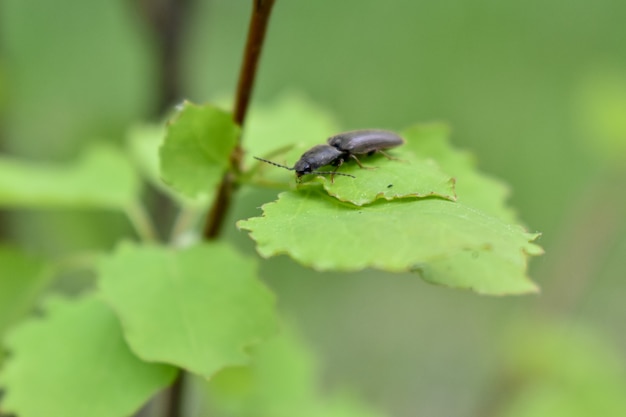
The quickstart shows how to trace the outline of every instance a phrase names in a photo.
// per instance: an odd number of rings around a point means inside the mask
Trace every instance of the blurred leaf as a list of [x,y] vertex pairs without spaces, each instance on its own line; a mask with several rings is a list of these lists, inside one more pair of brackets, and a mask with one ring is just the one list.
[[0,262],[2,273],[0,280],[0,336],[5,332],[7,328],[21,318],[32,309],[38,296],[52,273],[43,260],[26,254],[14,248],[6,246],[0,246]]
[[117,149],[103,145],[92,145],[76,163],[66,166],[21,161],[10,158],[0,158],[0,207],[52,208],[56,207],[124,209],[133,204],[139,196],[139,181],[128,160]]
[[402,134],[407,141],[405,147],[412,150],[422,157],[432,158],[441,166],[442,170],[456,179],[455,189],[459,202],[499,218],[509,223],[513,223],[517,221],[515,212],[505,204],[510,192],[509,187],[503,183],[478,171],[473,157],[470,153],[452,148],[449,143],[450,130],[446,125],[438,123],[414,125]]
[[276,328],[273,295],[256,279],[255,262],[242,256],[224,244],[208,244],[179,251],[160,247],[138,247],[125,243],[111,256],[103,260],[99,267],[101,288],[107,301],[120,317],[126,338],[133,351],[144,360],[171,363],[208,378],[223,367],[248,363],[249,358],[244,350],[270,335]]
[[123,417],[131,414],[160,389],[172,382],[176,372],[175,368],[165,365],[145,363],[136,358],[129,350],[123,339],[119,323],[110,309],[93,295],[77,301],[50,300],[45,318],[31,320],[14,329],[6,340],[12,354],[0,376],[6,394],[3,400],[3,410],[14,412],[22,417],[48,417],[53,416],[74,417]]
[[297,92],[288,92],[280,96],[276,101],[265,106],[253,106],[247,120],[244,141],[246,149],[246,160],[247,164],[256,163],[252,156],[267,157],[277,149],[293,145],[300,146],[303,150],[297,156],[314,145],[324,143],[326,139],[339,131],[339,127],[332,114]]
[[317,410],[312,413],[310,417],[382,417],[387,415],[365,404],[349,392],[341,392],[334,395]]
[[134,125],[127,133],[127,139],[129,148],[132,156],[140,171],[151,184],[180,204],[188,206],[207,206],[207,198],[191,199],[177,192],[166,184],[161,177],[160,168],[159,149],[163,143],[166,132],[165,126],[153,124]]
[[165,140],[160,149],[161,173],[164,180],[174,188],[190,197],[195,197],[201,194],[211,194],[213,190],[218,184],[229,166],[229,158],[236,144],[240,129],[233,122],[231,114],[210,105],[198,106],[186,101],[179,112],[168,125]]
[[509,417],[576,417],[597,416],[617,417],[626,415],[626,369],[620,352],[613,346],[589,328],[581,326],[543,320],[513,327],[507,346],[507,373],[517,382],[516,389],[511,393],[513,400],[506,406],[499,415]]
[[317,378],[316,365],[312,356],[291,331],[284,329],[280,334],[253,348],[251,365],[243,367],[232,367],[222,370],[209,382],[210,404],[222,414],[237,416],[283,416],[290,417],[310,408],[316,402]]
[[[429,281],[445,285],[467,288],[486,294],[519,293],[538,290],[526,276],[526,253],[537,253],[537,246],[531,243],[537,236],[526,232],[520,227],[506,224],[495,218],[461,204],[438,199],[398,200],[358,207],[336,200],[313,188],[300,192],[281,192],[277,201],[263,205],[263,216],[237,222],[239,228],[250,231],[250,235],[256,242],[258,252],[265,257],[287,254],[302,264],[320,270],[356,271],[369,267],[392,272],[425,271]],[[466,263],[475,263],[473,252],[479,252],[478,258],[486,265],[465,267]],[[514,276],[510,276],[511,269],[519,270]],[[480,257],[480,253],[490,254]]]
[[165,185],[161,177],[159,155],[159,149],[164,140],[166,132],[165,126],[154,124],[135,125],[127,131],[127,139],[131,154],[140,171],[152,185],[166,192],[172,190]]
[[218,373],[208,384],[211,407],[215,408],[209,415],[217,414],[232,417],[290,417],[294,416],[311,417],[352,416],[356,417],[377,416],[381,415],[352,397],[341,394],[326,398],[320,395],[321,387],[315,360],[302,342],[287,328],[281,334],[252,349],[253,359],[249,366],[228,368]]

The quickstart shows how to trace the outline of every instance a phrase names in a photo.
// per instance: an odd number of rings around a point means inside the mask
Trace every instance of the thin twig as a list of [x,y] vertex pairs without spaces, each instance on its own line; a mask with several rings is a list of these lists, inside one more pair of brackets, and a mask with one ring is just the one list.
[[261,54],[267,26],[274,2],[274,0],[253,0],[254,6],[249,28],[248,36],[237,89],[237,97],[234,109],[234,120],[238,125],[243,126],[252,92],[257,71],[258,62]]
[[179,211],[178,215],[175,220],[168,241],[174,246],[187,245],[189,242],[189,231],[196,228],[194,226],[201,220],[201,216],[204,214],[204,210],[194,206],[190,207],[183,206]]
[[141,203],[137,202],[125,208],[125,212],[138,235],[144,242],[154,242],[158,240],[156,229],[145,207]]
[[[233,115],[234,121],[243,128],[252,91],[257,72],[257,68],[265,37],[267,26],[271,13],[274,0],[253,0],[253,10],[249,26],[247,41],[240,73]],[[235,173],[241,172],[242,150],[240,137],[230,159],[231,170],[224,175],[215,200],[208,214],[203,237],[208,240],[215,239],[219,234],[222,227],[231,202],[231,198],[235,187]]]

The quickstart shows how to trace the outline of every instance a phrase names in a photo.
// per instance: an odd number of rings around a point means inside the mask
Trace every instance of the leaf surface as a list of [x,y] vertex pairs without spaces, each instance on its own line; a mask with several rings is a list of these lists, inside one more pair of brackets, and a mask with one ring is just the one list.
[[[413,151],[399,148],[388,152],[396,159],[390,160],[381,155],[359,156],[359,160],[365,168],[361,168],[354,160],[348,160],[336,169],[339,174],[347,174],[354,177],[335,175],[331,181],[331,174],[320,175],[316,174],[304,175],[300,184],[296,181],[294,172],[260,162],[255,169],[255,180],[262,185],[268,184],[285,189],[298,189],[321,183],[328,194],[340,200],[360,206],[369,204],[379,199],[391,200],[401,198],[434,197],[455,200],[455,185],[452,177],[442,171],[438,164],[431,158],[418,157]],[[309,146],[297,145],[274,155],[274,162],[291,167],[299,160],[301,155],[308,150]],[[319,169],[319,171],[332,172],[337,168],[329,165]]]
[[176,369],[166,365],[144,363],[132,354],[123,339],[119,323],[111,310],[95,296],[89,296],[77,301],[50,300],[44,319],[33,319],[15,328],[6,340],[12,354],[0,376],[1,383],[7,391],[2,404],[4,410],[14,412],[23,417],[47,417],[52,416],[75,417],[122,417],[130,415],[159,390],[170,384],[176,373]]
[[106,299],[120,318],[126,339],[135,353],[144,360],[174,364],[207,378],[225,366],[246,364],[249,358],[244,349],[273,334],[276,327],[273,295],[256,277],[254,261],[242,256],[226,245],[217,243],[192,247],[183,251],[159,247],[137,247],[129,244],[123,245],[111,256],[103,260],[99,266],[101,288]]
[[[525,276],[526,254],[536,252],[536,246],[531,243],[537,236],[526,232],[520,227],[507,224],[496,218],[464,205],[439,199],[403,200],[377,203],[361,207],[339,202],[318,190],[310,189],[300,192],[293,191],[281,193],[277,201],[263,206],[263,216],[238,222],[239,227],[250,232],[260,254],[265,257],[287,254],[302,264],[320,270],[358,271],[369,267],[392,272],[425,271],[430,281],[445,285],[469,288],[488,294],[517,293],[537,290],[536,286]],[[484,264],[465,271],[461,266],[472,259],[463,252],[490,254],[481,258]],[[521,272],[513,277],[508,276],[512,267]],[[447,275],[436,272],[447,269]],[[448,260],[453,263],[446,266]]]
[[355,163],[350,161],[341,166],[339,172],[353,175],[355,178],[336,176],[333,181],[327,176],[323,177],[317,176],[316,181],[321,182],[327,193],[341,201],[348,202],[358,206],[369,204],[379,199],[392,200],[400,198],[431,197],[439,197],[450,200],[455,200],[454,180],[442,171],[432,159],[417,158],[412,152],[398,150],[393,154],[398,156],[398,160],[389,160],[380,155],[359,158],[367,169],[362,169]]
[[161,177],[159,151],[165,137],[166,131],[165,127],[160,125],[146,124],[132,126],[127,133],[127,144],[133,160],[137,166],[139,171],[147,181],[181,205],[196,207],[207,206],[207,199],[198,198],[192,199],[182,194],[166,184]]
[[195,197],[201,194],[210,194],[219,182],[229,166],[229,158],[236,144],[239,133],[239,127],[233,122],[231,114],[210,105],[198,106],[186,101],[177,115],[168,125],[164,143],[160,149],[161,173],[164,181],[189,197]]
[[57,208],[55,207],[124,209],[136,201],[139,191],[139,181],[129,161],[117,150],[107,145],[92,145],[76,163],[64,166],[57,164],[26,162],[11,158],[0,158],[0,207]]
[[459,202],[498,217],[509,223],[514,223],[518,220],[515,212],[505,204],[510,192],[509,187],[502,182],[478,171],[473,156],[468,152],[455,149],[449,144],[450,128],[444,124],[436,123],[430,124],[418,124],[404,131],[403,136],[407,142],[404,146],[422,157],[432,158],[440,165],[442,170],[456,179],[455,190]]

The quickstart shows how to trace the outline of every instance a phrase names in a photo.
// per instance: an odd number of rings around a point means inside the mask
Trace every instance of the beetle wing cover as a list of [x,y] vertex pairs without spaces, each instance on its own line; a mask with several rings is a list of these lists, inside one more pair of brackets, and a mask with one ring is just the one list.
[[380,150],[383,150],[399,146],[405,143],[404,139],[395,133],[387,130],[378,130],[373,129],[369,130],[358,130],[341,133],[328,139],[328,144],[340,150],[354,154],[364,154]]

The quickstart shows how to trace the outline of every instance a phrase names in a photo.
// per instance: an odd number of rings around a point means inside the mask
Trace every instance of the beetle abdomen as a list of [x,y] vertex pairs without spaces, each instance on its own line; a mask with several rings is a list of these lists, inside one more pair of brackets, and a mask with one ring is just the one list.
[[328,144],[344,152],[352,154],[367,154],[399,146],[405,143],[404,139],[395,133],[387,130],[365,129],[367,130],[360,130],[350,131],[338,134],[331,137],[327,140]]

